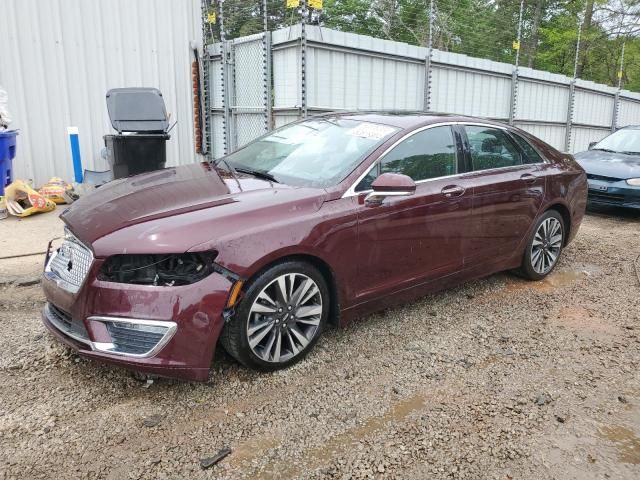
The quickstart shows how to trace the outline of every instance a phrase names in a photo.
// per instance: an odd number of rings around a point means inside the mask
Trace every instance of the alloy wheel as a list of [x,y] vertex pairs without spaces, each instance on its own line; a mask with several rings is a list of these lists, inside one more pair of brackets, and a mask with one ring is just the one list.
[[531,248],[531,265],[535,272],[541,275],[548,273],[555,265],[559,256],[562,247],[563,239],[563,230],[561,222],[557,219],[553,217],[548,217],[539,226],[534,237]]
[[250,310],[247,325],[247,337],[249,345],[254,354],[264,361],[275,363],[285,362],[296,356],[306,348],[318,332],[323,312],[322,295],[316,282],[306,275],[298,273],[288,273],[279,276],[267,285],[257,296]]

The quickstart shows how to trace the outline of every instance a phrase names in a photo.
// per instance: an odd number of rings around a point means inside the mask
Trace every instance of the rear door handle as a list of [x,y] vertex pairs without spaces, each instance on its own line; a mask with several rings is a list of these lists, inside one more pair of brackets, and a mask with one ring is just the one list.
[[445,197],[449,198],[458,197],[462,196],[465,192],[466,191],[463,187],[456,185],[451,185],[444,187],[441,191],[441,192]]
[[533,183],[539,178],[531,174],[522,174],[520,178],[527,183]]

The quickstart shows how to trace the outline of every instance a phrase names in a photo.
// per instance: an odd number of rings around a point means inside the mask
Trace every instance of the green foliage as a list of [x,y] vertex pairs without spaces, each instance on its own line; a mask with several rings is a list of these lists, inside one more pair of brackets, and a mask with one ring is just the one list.
[[[525,0],[521,30],[520,65],[572,76],[574,72],[578,27],[582,22],[581,52],[578,62],[578,77],[617,86],[622,44],[626,43],[625,52],[623,87],[640,92],[640,27],[634,29],[633,25],[640,25],[640,0]],[[515,63],[516,53],[512,43],[517,39],[520,8],[520,0],[435,0],[433,43],[435,48],[476,57],[511,63]],[[307,21],[334,29],[426,46],[429,38],[429,0],[324,0],[324,8],[321,12],[310,10],[307,14]],[[225,32],[229,38],[260,32],[263,28],[262,0],[224,0]],[[286,9],[286,0],[267,0],[267,6],[270,30],[300,22],[299,9]],[[217,26],[212,27],[214,37],[219,37]]]

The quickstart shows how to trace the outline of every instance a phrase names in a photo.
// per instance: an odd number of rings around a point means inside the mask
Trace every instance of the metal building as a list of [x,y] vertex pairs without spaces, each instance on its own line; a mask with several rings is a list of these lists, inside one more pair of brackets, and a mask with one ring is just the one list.
[[189,163],[195,161],[191,62],[195,58],[192,47],[201,43],[201,1],[195,0],[2,0],[0,19],[0,83],[9,93],[9,104],[15,123],[10,127],[20,129],[17,158],[13,161],[16,177],[32,179],[37,186],[55,175],[72,181],[73,173],[67,126],[79,127],[82,160],[85,168],[103,170],[108,168],[100,154],[104,145],[102,135],[113,132],[109,122],[105,100],[107,90],[117,87],[146,86],[159,88],[163,93],[171,123],[178,122],[167,145],[167,165]]

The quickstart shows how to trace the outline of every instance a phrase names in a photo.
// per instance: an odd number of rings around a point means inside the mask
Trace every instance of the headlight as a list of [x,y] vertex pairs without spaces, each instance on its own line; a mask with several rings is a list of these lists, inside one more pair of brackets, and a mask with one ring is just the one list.
[[640,186],[640,178],[632,178],[634,179],[629,179],[625,182],[628,182],[626,183],[632,186]]
[[211,274],[214,270],[214,260],[216,256],[216,252],[206,252],[204,253],[157,254],[126,254],[110,256],[105,262],[98,275],[98,279],[111,282],[145,285],[168,286],[188,285],[196,282]]

